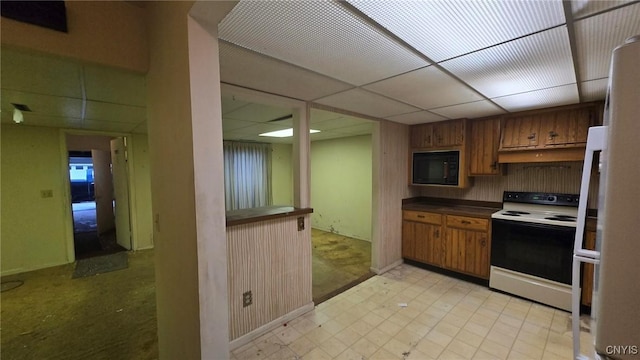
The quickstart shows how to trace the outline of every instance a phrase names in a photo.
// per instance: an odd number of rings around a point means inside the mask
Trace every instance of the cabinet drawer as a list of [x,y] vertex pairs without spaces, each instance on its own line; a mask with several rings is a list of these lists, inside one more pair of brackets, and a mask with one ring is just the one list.
[[488,231],[489,225],[489,220],[485,219],[470,217],[461,216],[447,215],[446,218],[446,226],[464,229],[483,231]]
[[440,225],[442,222],[442,215],[438,213],[434,213],[417,211],[412,211],[404,210],[403,213],[403,219],[413,221],[426,223]]

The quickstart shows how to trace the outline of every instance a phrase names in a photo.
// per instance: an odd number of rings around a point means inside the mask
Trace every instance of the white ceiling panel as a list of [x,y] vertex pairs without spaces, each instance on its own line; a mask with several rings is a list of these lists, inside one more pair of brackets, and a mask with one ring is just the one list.
[[606,98],[606,94],[608,85],[608,78],[592,80],[580,83],[580,88],[582,97],[582,101],[588,102],[593,101],[603,100]]
[[590,0],[572,0],[571,3],[572,13],[574,18],[577,19],[610,9],[614,7],[624,5],[637,0],[602,0],[598,1]]
[[566,26],[563,26],[532,35],[441,63],[442,66],[486,96],[490,98],[552,87],[576,82],[572,58]]
[[534,91],[490,99],[494,102],[510,112],[520,111],[578,103],[579,102],[577,84],[570,84],[568,85]]
[[316,101],[321,104],[338,108],[378,118],[384,118],[392,116],[416,111],[420,109],[387,98],[361,89],[354,89],[320,99]]
[[220,63],[221,81],[227,83],[303,100],[311,100],[349,89],[352,85],[327,77],[261,54],[221,41],[220,46]]
[[450,119],[465,118],[475,118],[496,115],[504,113],[504,111],[488,100],[474,102],[429,110]]
[[430,66],[425,68],[419,69],[365,86],[364,88],[390,97],[398,100],[424,109],[428,109],[475,101],[483,100],[483,97],[459,81],[434,66]]
[[126,133],[133,132],[131,131],[139,125],[137,124],[119,122],[103,121],[84,120],[81,127],[82,128],[87,130],[102,131],[121,132]]
[[385,119],[396,122],[410,125],[447,120],[447,118],[433,113],[428,111],[419,111],[410,113],[393,116],[388,117]]
[[640,34],[640,3],[636,3],[610,12],[580,20],[575,23],[576,45],[578,54],[577,56],[581,78],[580,81],[586,81],[608,77],[611,57],[613,49],[624,42],[631,34]]
[[354,6],[434,61],[438,62],[558,25],[565,22],[563,8],[561,0],[545,1],[479,1],[457,0],[405,1],[394,2],[392,7],[387,1],[373,1],[349,0]]
[[86,101],[86,108],[85,119],[90,120],[120,122],[137,124],[146,120],[146,109],[145,107],[108,103],[93,101]]
[[223,127],[223,132],[226,132],[240,129],[252,126],[256,124],[255,122],[251,122],[242,120],[225,118],[223,117],[222,123]]
[[259,123],[268,122],[275,119],[292,114],[293,110],[291,109],[286,109],[268,105],[253,103],[246,106],[244,106],[233,111],[226,112],[223,118],[230,119],[237,119]]
[[84,65],[84,79],[87,99],[97,101],[139,106],[146,106],[146,82],[145,75],[107,67],[92,65]]
[[48,56],[19,52],[2,47],[0,68],[1,74],[1,85],[3,89],[8,89],[35,93],[39,94],[79,98],[82,96],[80,76],[80,65],[74,62]]
[[312,117],[310,123],[310,127],[314,129],[323,131],[339,129],[341,132],[345,128],[362,125],[363,124],[370,124],[371,121],[350,117],[341,117],[333,119],[322,121],[317,121]]
[[[46,95],[10,90],[3,90],[1,101],[3,111],[12,111],[14,107],[10,103],[26,104],[31,109],[31,113],[43,116],[47,115],[52,116],[65,116],[73,118],[81,118],[82,114],[82,100],[74,98]],[[23,113],[28,114],[28,112]]]
[[340,132],[353,135],[360,135],[371,134],[373,131],[373,127],[374,125],[372,121],[365,121],[365,122],[357,125],[340,128],[339,131]]
[[310,120],[312,124],[315,123],[327,120],[335,119],[344,116],[344,115],[334,112],[322,109],[312,108],[311,107],[310,116]]
[[230,95],[222,94],[221,98],[222,112],[223,116],[229,113],[239,109],[250,104],[249,102],[240,99],[234,95]]
[[221,39],[247,48],[252,50],[355,85],[362,85],[425,66],[427,62],[390,38],[365,20],[354,15],[337,2],[329,1],[240,1],[219,25],[219,35]]
[[78,118],[74,118],[54,116],[42,115],[27,112],[23,113],[24,117],[24,122],[21,124],[15,124],[12,119],[12,113],[4,110],[3,109],[1,117],[3,124],[14,124],[17,126],[36,126],[53,127],[76,128],[80,128],[82,124],[82,120]]

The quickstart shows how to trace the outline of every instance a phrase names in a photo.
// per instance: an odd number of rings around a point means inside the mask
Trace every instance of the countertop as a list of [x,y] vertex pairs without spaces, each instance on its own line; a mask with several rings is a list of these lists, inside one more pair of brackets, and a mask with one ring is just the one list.
[[489,202],[470,201],[451,199],[429,198],[420,197],[403,200],[402,210],[422,211],[474,217],[486,218],[490,218],[492,213],[496,212],[502,208],[501,203]]
[[308,214],[313,212],[313,208],[297,208],[289,206],[270,206],[264,207],[234,210],[226,212],[226,227],[237,225],[251,223],[285,217]]

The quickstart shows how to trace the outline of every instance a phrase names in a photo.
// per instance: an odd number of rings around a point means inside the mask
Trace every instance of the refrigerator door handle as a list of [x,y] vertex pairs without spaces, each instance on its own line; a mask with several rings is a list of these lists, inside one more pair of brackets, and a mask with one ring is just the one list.
[[572,271],[572,319],[573,349],[574,359],[590,359],[587,356],[580,354],[580,306],[581,288],[580,267],[581,263],[585,262],[595,264],[599,264],[600,260],[600,252],[586,249],[583,248],[584,231],[586,223],[588,197],[594,153],[601,150],[606,149],[606,137],[608,130],[608,126],[598,126],[589,128],[584,161],[578,210],[576,233],[574,241],[574,251]]

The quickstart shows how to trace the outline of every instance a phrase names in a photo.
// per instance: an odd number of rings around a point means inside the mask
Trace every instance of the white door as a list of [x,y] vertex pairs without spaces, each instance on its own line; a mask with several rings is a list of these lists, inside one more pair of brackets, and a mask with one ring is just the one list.
[[118,244],[128,250],[132,249],[131,241],[130,220],[129,199],[127,159],[125,139],[122,137],[111,139],[111,150],[112,170],[114,193],[114,200],[116,232],[116,239]]
[[113,207],[114,193],[111,170],[111,157],[109,151],[97,150],[91,150],[92,155],[94,175],[94,190],[96,207],[97,230],[99,235],[103,234],[115,228],[115,221]]

